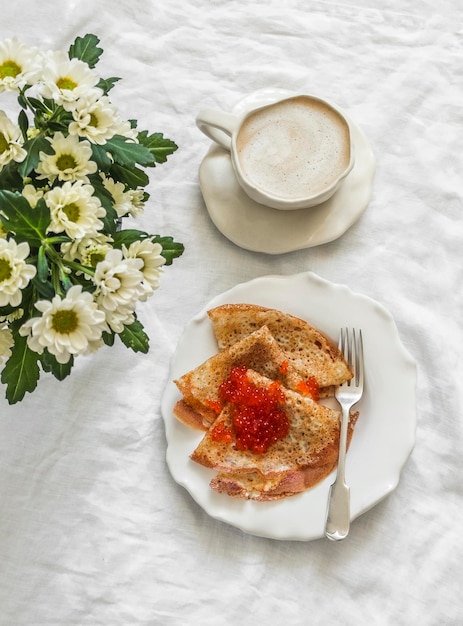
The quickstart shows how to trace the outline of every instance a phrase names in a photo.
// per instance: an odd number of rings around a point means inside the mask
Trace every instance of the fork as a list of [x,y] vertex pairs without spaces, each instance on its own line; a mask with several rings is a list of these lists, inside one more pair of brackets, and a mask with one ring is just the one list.
[[347,437],[350,414],[350,409],[361,399],[363,392],[364,377],[363,342],[361,330],[352,329],[352,333],[346,328],[340,330],[339,347],[353,373],[352,379],[336,387],[335,396],[342,409],[341,417],[339,451],[336,477],[329,491],[325,530],[325,536],[332,540],[342,540],[348,535],[350,526],[350,489],[345,480],[345,459],[347,448]]

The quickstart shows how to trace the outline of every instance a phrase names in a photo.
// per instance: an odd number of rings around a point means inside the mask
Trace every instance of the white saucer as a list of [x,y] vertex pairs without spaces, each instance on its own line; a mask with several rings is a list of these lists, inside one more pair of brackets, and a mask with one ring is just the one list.
[[[248,197],[237,182],[228,151],[213,143],[199,167],[199,181],[205,204],[211,219],[220,232],[237,245],[248,250],[273,254],[279,254],[320,245],[337,239],[358,219],[368,206],[371,196],[375,171],[375,158],[369,143],[362,130],[343,112],[350,124],[356,160],[353,168],[338,191],[327,201],[313,208],[285,211],[270,208],[257,203]],[[239,113],[270,103],[286,96],[297,95],[293,92],[279,89],[267,89],[257,92],[240,101],[234,108],[234,112]]]

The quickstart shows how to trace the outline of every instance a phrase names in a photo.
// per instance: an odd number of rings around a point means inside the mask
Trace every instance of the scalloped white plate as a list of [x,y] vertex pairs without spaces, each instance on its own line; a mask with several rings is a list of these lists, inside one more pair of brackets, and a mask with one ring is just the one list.
[[[279,254],[317,246],[337,239],[356,222],[368,206],[371,197],[376,166],[375,158],[367,138],[358,125],[343,112],[350,125],[355,155],[355,165],[337,192],[327,201],[313,208],[285,211],[269,208],[250,199],[236,180],[229,153],[214,142],[199,167],[199,182],[209,216],[219,231],[235,244],[245,249],[272,254]],[[264,89],[247,96],[234,107],[234,112],[240,113],[290,95],[298,95],[291,91],[279,89]]]
[[414,446],[416,423],[415,393],[416,364],[402,344],[393,318],[383,306],[368,297],[352,292],[347,286],[331,283],[310,272],[287,276],[267,276],[240,284],[215,298],[187,324],[171,362],[169,380],[162,398],[162,409],[168,445],[166,459],[173,478],[189,492],[194,499],[210,516],[258,536],[282,540],[313,540],[324,536],[324,524],[329,486],[334,478],[334,473],[311,490],[276,502],[260,503],[239,500],[213,492],[208,483],[215,473],[192,462],[189,457],[203,435],[183,425],[173,416],[173,406],[181,396],[172,380],[191,370],[218,351],[206,310],[224,303],[252,303],[282,310],[305,319],[336,340],[341,326],[353,326],[362,328],[364,341],[366,389],[358,408],[360,416],[347,458],[346,477],[351,489],[351,515],[352,521],[391,493],[398,484],[401,471]]

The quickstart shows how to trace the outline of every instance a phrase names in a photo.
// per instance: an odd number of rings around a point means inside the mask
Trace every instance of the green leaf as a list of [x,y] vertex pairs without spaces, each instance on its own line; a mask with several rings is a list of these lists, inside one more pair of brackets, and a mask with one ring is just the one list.
[[69,49],[69,59],[75,58],[85,62],[92,68],[96,65],[100,57],[103,52],[102,48],[97,47],[99,42],[99,38],[92,34],[87,34],[83,37],[77,37]]
[[156,235],[152,237],[154,242],[160,243],[163,249],[161,254],[166,260],[166,264],[167,266],[172,264],[174,258],[177,258],[183,254],[184,250],[184,244],[174,241],[172,237],[168,236],[163,236]]
[[29,140],[24,143],[24,148],[27,152],[26,158],[18,166],[18,170],[21,176],[24,177],[28,176],[32,170],[36,167],[40,160],[40,152],[42,151],[48,154],[53,154],[53,149],[49,141],[42,135],[37,135],[36,137]]
[[163,163],[167,161],[167,157],[175,152],[179,147],[170,139],[164,137],[162,133],[154,133],[149,136],[147,131],[141,131],[138,135],[138,139],[141,144],[148,148],[153,158],[156,163]]
[[20,128],[23,138],[25,141],[27,138],[27,133],[29,126],[29,121],[27,115],[24,110],[21,110],[18,117],[18,124]]
[[23,177],[19,174],[18,169],[18,163],[11,161],[0,171],[0,189],[18,190],[23,188]]
[[51,300],[55,295],[55,291],[52,285],[51,281],[42,282],[37,275],[32,279],[31,283],[35,288],[41,297],[47,300]]
[[126,347],[130,348],[135,352],[141,352],[146,354],[149,350],[149,339],[143,328],[142,324],[137,320],[132,323],[131,325],[125,326],[123,331],[119,335],[122,341]]
[[114,84],[120,80],[122,79],[115,77],[105,79],[101,78],[97,85],[98,88],[102,89],[105,95],[107,95],[109,91],[113,88]]
[[108,155],[107,151],[104,147],[97,144],[92,144],[91,148],[92,150],[92,159],[97,165],[99,170],[101,170],[104,172],[108,172],[112,163],[112,161]]
[[41,99],[29,96],[26,101],[35,111],[39,111],[48,115],[50,111],[54,110],[56,106],[55,102],[51,99]]
[[112,332],[108,332],[104,331],[102,334],[102,338],[105,344],[105,345],[112,346],[114,345],[115,337],[114,333]]
[[45,283],[48,279],[49,273],[49,267],[47,258],[44,246],[42,244],[38,251],[37,271],[37,275],[38,279],[41,283]]
[[110,175],[114,180],[121,182],[131,189],[136,189],[139,187],[145,187],[149,182],[149,178],[145,172],[137,167],[127,167],[115,163],[111,166]]
[[51,373],[57,380],[61,381],[65,379],[71,372],[72,368],[74,364],[74,358],[72,355],[67,363],[63,364],[59,363],[56,359],[54,355],[50,354],[46,349],[41,356],[41,361],[44,372]]
[[25,86],[24,88],[19,90],[17,97],[18,102],[20,106],[24,109],[27,109],[28,105],[27,102],[27,98],[25,95],[25,93],[29,87],[30,86]]
[[[59,131],[66,135],[68,134],[69,125],[73,120],[71,113],[67,112],[63,109],[60,113],[60,115],[53,119],[47,119],[43,121],[41,127],[45,129],[47,133],[53,134]],[[36,126],[39,126],[38,122]]]
[[40,372],[38,362],[40,355],[29,349],[26,337],[21,337],[16,331],[14,334],[14,345],[11,350],[12,354],[5,364],[1,376],[2,382],[7,385],[6,397],[11,405],[23,399],[25,394],[33,391],[36,387],[40,376]]
[[5,190],[0,190],[0,219],[6,228],[14,232],[16,241],[21,242],[26,241],[32,246],[39,246],[46,235],[46,230],[50,222],[50,212],[43,198],[39,200],[35,208],[32,208],[26,199],[18,192],[12,192]]
[[125,137],[118,135],[114,135],[105,145],[105,149],[111,153],[116,163],[128,167],[132,167],[138,164],[144,166],[149,166],[153,164],[153,158],[151,152],[143,145],[135,142]]
[[151,236],[147,233],[139,230],[133,229],[127,229],[125,230],[121,230],[117,232],[113,235],[114,243],[113,242],[114,247],[119,248],[123,245],[130,246],[134,242],[138,240],[142,240]]

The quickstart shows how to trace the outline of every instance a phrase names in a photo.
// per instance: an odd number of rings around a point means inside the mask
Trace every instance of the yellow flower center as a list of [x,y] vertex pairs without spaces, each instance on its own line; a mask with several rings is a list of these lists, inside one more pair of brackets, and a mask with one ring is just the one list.
[[98,120],[97,116],[92,113],[90,115],[90,119],[89,126],[97,128],[98,126]]
[[69,154],[63,154],[58,157],[56,164],[57,166],[60,171],[65,171],[68,169],[73,169],[76,167],[77,163],[73,156]]
[[60,77],[56,83],[57,87],[61,90],[73,90],[77,87],[77,83],[76,83],[69,77]]
[[7,140],[3,134],[1,132],[0,135],[0,154],[1,154],[7,150],[8,146],[9,145]]
[[12,269],[10,263],[7,259],[1,258],[0,259],[0,283],[6,280],[10,277],[12,273]]
[[64,334],[68,334],[76,330],[78,326],[78,316],[74,310],[62,310],[55,312],[52,318],[52,327],[57,333]]
[[96,252],[91,252],[88,256],[89,262],[91,267],[96,267],[96,265],[100,262],[104,260],[105,256],[103,253],[94,251]]
[[0,79],[4,79],[8,77],[15,78],[20,73],[22,68],[13,60],[5,60],[0,66]]
[[78,221],[80,214],[80,210],[78,205],[74,203],[69,203],[71,204],[65,205],[62,209],[62,210],[70,221],[75,223]]

